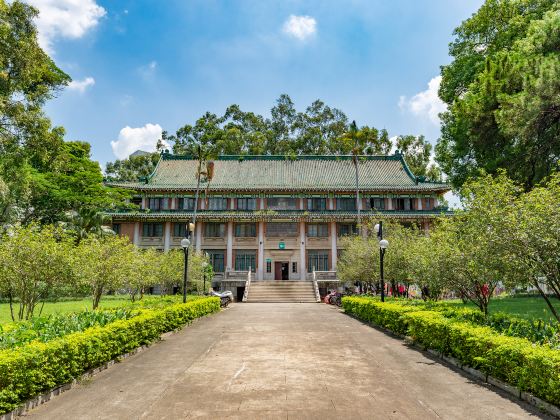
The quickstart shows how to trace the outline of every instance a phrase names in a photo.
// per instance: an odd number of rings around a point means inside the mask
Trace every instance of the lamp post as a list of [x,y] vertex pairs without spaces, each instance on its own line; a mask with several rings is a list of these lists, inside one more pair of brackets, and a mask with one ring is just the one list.
[[384,302],[385,300],[385,295],[384,272],[384,257],[386,249],[388,248],[389,242],[383,238],[382,221],[380,221],[374,228],[379,240],[380,252],[380,275],[381,297],[381,301]]
[[189,248],[191,243],[190,239],[191,233],[194,229],[194,224],[189,222],[186,226],[186,236],[181,241],[181,246],[184,252],[184,265],[183,288],[183,303],[186,303],[187,295],[188,269],[188,260]]
[[203,293],[206,294],[206,272],[208,265],[208,264],[205,260],[202,264],[203,270]]

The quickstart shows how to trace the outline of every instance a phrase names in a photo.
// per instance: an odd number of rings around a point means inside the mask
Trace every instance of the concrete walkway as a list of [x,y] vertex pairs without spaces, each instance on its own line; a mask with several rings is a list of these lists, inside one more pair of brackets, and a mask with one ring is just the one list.
[[236,304],[221,313],[200,320],[178,333],[97,375],[90,380],[30,412],[29,417],[44,419],[162,419],[186,418],[325,419],[334,418],[493,419],[537,417],[536,411],[476,382],[385,334],[339,312],[337,308],[322,304],[256,304]]

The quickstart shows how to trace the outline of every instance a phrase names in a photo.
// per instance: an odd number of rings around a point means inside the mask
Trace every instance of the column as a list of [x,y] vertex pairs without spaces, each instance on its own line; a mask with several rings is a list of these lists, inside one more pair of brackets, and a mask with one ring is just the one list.
[[166,252],[170,249],[171,229],[171,222],[167,221],[169,222],[165,222],[164,229],[164,252]]
[[170,208],[172,210],[176,210],[177,208],[177,199],[176,197],[172,197],[171,199]]
[[420,197],[418,198],[417,199],[417,210],[422,210],[422,198]]
[[335,210],[335,199],[333,198],[328,198],[327,205],[329,210]]
[[438,205],[439,205],[437,196],[435,197],[434,198],[434,208],[438,207]]
[[226,254],[227,252],[226,261],[226,270],[229,271],[233,270],[234,266],[232,259],[233,259],[233,248],[232,250],[233,242],[233,223],[234,222],[230,221],[227,224],[227,249]]
[[257,280],[264,280],[264,221],[259,221],[258,224],[258,250],[257,273]]
[[201,252],[202,232],[202,226],[201,222],[197,222],[196,226],[195,227],[195,232],[196,230],[195,236],[196,252],[199,253]]
[[336,222],[332,221],[334,222],[331,222],[331,226],[330,230],[331,232],[331,246],[332,262],[332,266],[331,270],[336,272],[337,262],[337,229]]
[[142,197],[141,208],[142,209],[147,209],[148,207],[148,201],[147,197]]
[[305,222],[301,221],[299,226],[300,234],[300,280],[306,280],[306,276],[307,270],[306,265],[305,238],[306,240],[305,233]]
[[391,197],[388,197],[387,200],[387,209],[389,210],[393,210],[393,202]]
[[133,243],[134,245],[138,246],[140,242],[140,224],[139,222],[135,222],[134,226]]
[[257,199],[259,200],[259,208],[260,210],[264,210],[265,206],[265,200],[266,199],[262,198]]

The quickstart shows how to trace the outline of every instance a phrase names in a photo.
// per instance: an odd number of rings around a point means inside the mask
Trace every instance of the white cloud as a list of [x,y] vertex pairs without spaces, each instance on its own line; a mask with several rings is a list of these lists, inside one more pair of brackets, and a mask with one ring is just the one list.
[[140,66],[138,69],[138,71],[142,77],[146,80],[149,80],[153,78],[157,69],[157,62],[154,60],[152,61],[146,65]]
[[94,85],[96,80],[92,77],[87,77],[82,80],[73,80],[69,83],[67,87],[69,90],[73,90],[78,92],[80,93],[84,93],[87,88]]
[[125,159],[132,153],[138,150],[149,152],[152,152],[156,150],[157,141],[161,139],[162,133],[162,127],[158,124],[153,124],[149,123],[145,125],[146,126],[134,128],[127,126],[121,129],[117,141],[111,141],[111,145],[114,155],[120,159]]
[[296,38],[300,40],[304,40],[312,36],[316,33],[316,21],[313,17],[307,16],[302,16],[290,15],[290,16],[283,26],[283,31],[287,34]]
[[438,98],[438,91],[442,76],[436,76],[429,81],[427,89],[418,93],[409,99],[405,96],[401,96],[398,103],[401,110],[406,110],[419,117],[427,117],[434,125],[439,125],[440,121],[438,114],[444,112],[446,109],[446,104]]
[[81,38],[89,30],[95,27],[101,18],[106,15],[106,10],[102,7],[96,4],[96,0],[28,0],[29,3],[37,8],[40,12],[36,22],[39,34],[38,38],[41,46],[48,52],[53,53],[52,45],[55,38],[65,38],[74,39]]

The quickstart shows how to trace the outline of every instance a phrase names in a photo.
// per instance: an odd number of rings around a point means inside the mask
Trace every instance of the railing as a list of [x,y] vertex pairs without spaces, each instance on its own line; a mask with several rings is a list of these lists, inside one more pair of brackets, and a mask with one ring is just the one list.
[[313,285],[315,293],[316,302],[320,303],[320,295],[317,281],[316,276],[317,271],[313,270],[313,275],[312,279],[313,281]]
[[242,300],[244,302],[246,302],[248,298],[249,290],[251,283],[251,275],[252,271],[250,266],[247,275],[247,279],[246,279],[244,292]]
[[314,271],[314,280],[321,281],[338,281],[337,275],[337,271]]

